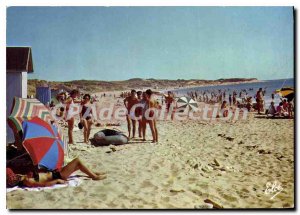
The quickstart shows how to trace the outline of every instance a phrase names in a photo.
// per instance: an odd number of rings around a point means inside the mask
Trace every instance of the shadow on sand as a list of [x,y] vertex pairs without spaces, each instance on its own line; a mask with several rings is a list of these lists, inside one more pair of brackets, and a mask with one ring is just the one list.
[[276,116],[275,117],[264,115],[257,115],[253,118],[262,119],[293,119],[293,117],[289,118],[291,117]]

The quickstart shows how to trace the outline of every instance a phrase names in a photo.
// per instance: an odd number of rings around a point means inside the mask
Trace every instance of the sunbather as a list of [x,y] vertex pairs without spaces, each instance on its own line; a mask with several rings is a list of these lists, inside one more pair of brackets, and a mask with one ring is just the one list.
[[79,170],[86,174],[91,178],[94,180],[101,180],[106,178],[106,177],[105,173],[100,173],[92,172],[89,168],[84,165],[82,161],[79,158],[75,158],[69,163],[65,166],[59,171],[52,171],[44,173],[39,173],[37,178],[36,176],[36,178],[25,176],[27,175],[22,175],[16,174],[9,168],[6,169],[7,173],[7,186],[11,187],[19,185],[19,186],[34,187],[41,187],[52,186],[56,184],[64,184],[65,182],[72,173],[78,170]]

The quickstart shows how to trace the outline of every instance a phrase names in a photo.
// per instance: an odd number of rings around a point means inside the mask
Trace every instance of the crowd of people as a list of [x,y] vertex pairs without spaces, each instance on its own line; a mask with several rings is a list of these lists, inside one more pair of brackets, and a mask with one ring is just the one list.
[[242,108],[246,108],[249,112],[253,110],[260,114],[266,114],[271,115],[275,117],[276,116],[293,117],[294,107],[293,102],[286,99],[281,99],[281,102],[275,107],[274,93],[271,94],[271,99],[272,99],[270,107],[265,111],[265,104],[266,86],[265,89],[261,88],[252,96],[250,96],[250,92],[253,91],[253,88],[246,89],[242,89],[239,91],[233,90],[231,93],[230,89],[207,90],[203,90],[191,91],[187,92],[186,95],[199,102],[203,102],[207,104],[214,104],[218,103],[222,106],[220,108],[225,118],[228,114],[228,108],[235,107]]
[[[69,142],[68,140],[69,145],[74,143],[73,136],[73,132],[75,120],[75,115],[74,115],[70,113],[70,109],[73,104],[79,104],[80,106],[80,110],[79,114],[80,118],[80,122],[78,125],[79,129],[83,128],[84,143],[88,143],[90,135],[91,127],[94,122],[92,115],[93,113],[92,107],[91,107],[93,102],[97,101],[98,97],[96,95],[92,97],[90,94],[80,94],[78,90],[75,89],[70,92],[69,95],[65,92],[63,92],[59,93],[56,97],[57,101],[63,106],[56,108],[56,116],[62,118],[67,122],[68,126],[68,136]],[[55,105],[51,102],[50,107],[50,108],[54,108]],[[78,108],[75,106],[71,108]]]
[[[152,142],[157,144],[158,140],[158,132],[156,122],[157,114],[158,109],[161,109],[161,106],[165,104],[167,113],[169,113],[171,105],[175,100],[174,95],[170,90],[166,94],[152,91],[151,89],[144,91],[137,91],[133,89],[130,93],[124,91],[121,95],[121,97],[125,97],[124,100],[124,104],[127,110],[127,114],[126,116],[128,128],[128,138],[135,138],[136,130],[138,130],[138,137],[145,141],[146,134],[146,128],[148,124],[152,134]],[[155,98],[155,94],[157,96],[161,96],[161,102]]]
[[[157,112],[164,103],[166,106],[166,110],[168,113],[175,101],[175,94],[169,90],[166,94],[152,91],[151,89],[144,91],[137,91],[133,89],[129,92],[122,92],[120,96],[123,100],[124,105],[127,111],[126,117],[128,132],[128,138],[132,139],[138,136],[142,141],[146,141],[146,135],[147,125],[150,129],[153,143],[157,143],[159,138],[157,126]],[[265,98],[266,89],[260,88],[253,97],[248,95],[248,91],[244,89],[230,93],[229,90],[212,90],[196,91],[186,92],[188,96],[199,102],[212,103],[220,103],[221,112],[223,117],[228,117],[228,109],[234,106],[238,107],[243,106],[250,110],[255,109],[258,114],[266,114],[272,117],[281,117],[292,118],[294,115],[294,108],[292,100],[282,99],[276,107],[273,93],[271,97],[272,101],[268,109],[264,110],[265,102]],[[56,100],[63,105],[57,109],[56,115],[62,117],[67,121],[68,129],[69,144],[74,144],[73,133],[75,119],[75,115],[69,115],[68,112],[73,104],[80,104],[80,123],[83,129],[83,138],[85,143],[88,143],[92,125],[94,121],[92,116],[93,112],[91,105],[98,98],[95,96],[93,97],[89,94],[82,94],[77,90],[73,90],[68,94],[64,92],[57,94]],[[71,174],[75,171],[80,170],[94,180],[100,180],[106,178],[105,173],[100,173],[94,172],[87,167],[80,159],[76,158],[60,170],[43,173],[39,173],[37,178],[30,176],[14,174],[11,169],[7,168],[7,184],[10,186],[20,185],[29,187],[44,186],[50,186],[56,184],[64,183]],[[161,96],[161,102],[157,101],[157,96]],[[256,101],[255,106],[252,101],[254,97]],[[54,103],[50,103],[50,108],[54,107]],[[106,94],[102,94],[101,97],[107,96]],[[253,92],[253,89],[248,90]]]
[[275,103],[272,101],[267,111],[266,110],[267,115],[274,117],[278,116],[281,117],[285,117],[292,118],[294,115],[294,107],[292,102],[285,99],[278,103],[280,104],[276,107],[275,108]]
[[[152,143],[158,143],[158,133],[156,123],[157,110],[161,108],[161,105],[165,103],[167,112],[169,112],[172,103],[175,101],[174,94],[170,91],[166,94],[155,92],[149,89],[143,92],[141,91],[131,90],[131,92],[122,92],[120,97],[124,99],[124,104],[127,110],[126,116],[128,128],[128,138],[135,138],[137,131],[139,136],[144,142],[146,139],[146,130],[148,124],[152,134]],[[90,94],[80,94],[78,90],[73,90],[68,94],[65,92],[60,93],[55,97],[62,107],[56,108],[56,116],[60,117],[67,122],[68,128],[68,144],[74,144],[73,136],[73,132],[75,120],[75,115],[69,114],[70,108],[73,104],[80,104],[80,113],[79,111],[80,121],[78,127],[83,129],[84,142],[88,144],[90,135],[91,128],[94,122],[92,109],[91,107],[94,100]],[[162,97],[161,104],[154,95],[158,95]],[[54,103],[50,103],[50,108],[54,108]],[[135,110],[131,112],[132,107],[137,105]],[[100,95],[102,97],[109,96],[104,93]],[[75,105],[71,108],[77,108]]]
[[[120,95],[127,110],[126,121],[127,119],[128,138],[135,138],[137,133],[139,138],[141,138],[144,142],[146,135],[146,130],[148,124],[152,134],[152,142],[158,142],[158,133],[156,124],[157,110],[161,108],[162,105],[166,105],[166,112],[170,111],[171,104],[174,104],[175,98],[174,92],[168,91],[167,94],[152,91],[149,89],[145,91],[139,91],[133,90],[121,93]],[[266,93],[266,88],[260,88],[253,96],[249,96],[249,92],[254,90],[250,88],[248,89],[241,89],[240,91],[225,89],[194,91],[187,92],[186,95],[190,97],[196,101],[211,104],[219,103],[223,117],[228,116],[228,109],[234,107],[243,108],[247,108],[248,111],[256,110],[258,114],[265,114],[276,116],[292,117],[294,109],[292,102],[283,99],[275,108],[274,95],[272,93],[272,101],[270,106],[266,111],[264,97]],[[80,104],[80,122],[79,127],[83,127],[84,142],[88,143],[90,135],[91,127],[94,122],[92,116],[91,105],[97,98],[87,94],[80,94],[78,90],[72,90],[68,95],[65,93],[61,93],[57,95],[57,99],[60,103],[65,105],[66,109],[65,111],[63,106],[58,109],[57,116],[65,116],[68,126],[69,144],[73,144],[73,130],[75,121],[74,116],[68,116],[69,107],[73,104]],[[102,97],[109,96],[104,93],[100,96]],[[161,101],[158,100],[156,96],[161,96]],[[252,103],[254,98],[257,103]],[[131,111],[134,106],[134,111]]]

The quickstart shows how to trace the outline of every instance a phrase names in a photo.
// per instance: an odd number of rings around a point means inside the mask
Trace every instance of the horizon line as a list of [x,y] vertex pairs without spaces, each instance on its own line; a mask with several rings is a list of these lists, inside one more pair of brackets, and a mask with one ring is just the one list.
[[283,78],[271,79],[267,79],[249,78],[239,78],[235,77],[229,78],[209,79],[184,79],[180,78],[176,79],[165,79],[147,78],[133,78],[121,80],[98,80],[92,79],[94,80],[89,79],[85,79],[67,80],[62,81],[48,80],[44,79],[32,78],[28,77],[28,80],[37,80],[51,82],[64,82],[83,81],[97,81],[110,82],[114,82],[127,81],[135,79],[148,80],[157,80],[176,81],[181,81],[179,80],[188,81],[217,81],[221,80],[238,79],[255,79],[259,81],[263,81],[280,80],[293,79],[296,77]]

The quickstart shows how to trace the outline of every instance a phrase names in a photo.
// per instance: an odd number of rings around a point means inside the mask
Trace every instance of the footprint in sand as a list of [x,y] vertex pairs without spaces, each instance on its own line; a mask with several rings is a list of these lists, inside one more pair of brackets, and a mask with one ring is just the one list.
[[219,189],[218,190],[218,194],[220,194],[226,201],[233,202],[237,202],[238,200],[239,199],[231,195],[228,194],[226,194],[231,192],[227,191],[227,193],[225,193],[226,191]]

